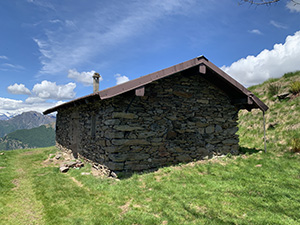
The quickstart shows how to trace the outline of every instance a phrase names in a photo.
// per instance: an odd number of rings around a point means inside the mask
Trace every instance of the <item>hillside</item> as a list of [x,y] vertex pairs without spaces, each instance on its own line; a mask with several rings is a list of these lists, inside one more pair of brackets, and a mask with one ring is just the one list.
[[52,125],[43,125],[39,127],[30,129],[24,129],[18,130],[8,134],[4,137],[0,139],[0,150],[9,150],[18,149],[31,148],[46,147],[55,145],[55,131],[53,127],[54,122]]
[[[286,74],[282,78],[269,80],[260,85],[249,88],[257,95],[271,108],[266,112],[267,136],[267,153],[263,153],[263,121],[262,112],[257,110],[251,112],[239,111],[239,130],[241,150],[246,153],[238,156],[225,156],[162,168],[154,172],[135,175],[118,179],[95,176],[95,168],[86,163],[83,168],[70,169],[67,173],[59,173],[59,165],[64,162],[63,155],[58,154],[55,147],[36,149],[9,151],[0,153],[0,223],[7,224],[136,224],[287,224],[300,224],[300,197],[299,193],[300,181],[300,153],[291,152],[293,139],[299,138],[300,99],[299,95],[289,95],[287,99],[279,100],[277,95],[288,91],[292,83],[300,80],[300,72]],[[278,87],[276,93],[270,91],[274,86]]]
[[12,118],[8,120],[0,120],[0,137],[2,137],[9,133],[13,132],[20,129],[29,129],[43,125],[48,124],[55,122],[55,117],[51,116],[46,116],[40,113],[32,111],[28,112],[25,112]]
[[[293,73],[288,73],[277,79],[270,79],[259,85],[253,86],[249,88],[254,94],[260,98],[263,102],[269,106],[269,110],[267,111],[265,116],[266,120],[266,128],[267,146],[270,151],[278,150],[283,151],[289,150],[291,147],[292,140],[300,137],[300,100],[299,93],[296,95],[289,94],[286,99],[279,99],[277,95],[287,94],[289,93],[291,86],[294,82],[300,82],[300,71]],[[263,149],[263,116],[261,110],[253,110],[250,112],[244,110],[239,112],[239,124],[240,146],[251,148]]]

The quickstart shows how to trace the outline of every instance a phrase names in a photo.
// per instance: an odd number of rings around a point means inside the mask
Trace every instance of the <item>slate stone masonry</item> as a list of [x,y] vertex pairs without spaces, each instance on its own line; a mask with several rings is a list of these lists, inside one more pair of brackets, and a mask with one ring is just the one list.
[[126,171],[131,172],[149,170],[164,166],[186,162],[229,153],[238,154],[237,117],[238,108],[231,104],[227,95],[222,91],[208,82],[199,75],[184,75],[178,74],[161,79],[145,86],[145,96],[135,96],[134,90],[111,98],[88,103],[69,108],[58,109],[57,120],[56,137],[58,146],[66,151],[71,150],[75,156],[83,157],[106,166],[116,172]]

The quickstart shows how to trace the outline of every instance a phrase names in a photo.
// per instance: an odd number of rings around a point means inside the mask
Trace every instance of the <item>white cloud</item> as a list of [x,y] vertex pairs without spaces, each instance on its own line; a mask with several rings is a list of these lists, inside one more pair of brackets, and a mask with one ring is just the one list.
[[69,83],[65,85],[58,85],[54,82],[51,82],[45,80],[38,84],[35,84],[32,90],[32,91],[36,96],[42,99],[52,99],[59,100],[68,99],[72,99],[75,97],[75,93],[74,90],[76,86],[76,84],[74,83]]
[[76,28],[76,25],[74,21],[69,20],[65,20],[65,23],[66,27],[72,28]]
[[33,96],[35,97],[28,97],[25,101],[25,103],[30,103],[28,104],[37,103],[41,103],[46,101],[47,100],[39,97]]
[[96,55],[104,55],[109,51],[110,47],[114,47],[144,33],[149,29],[154,28],[157,23],[163,18],[175,14],[188,14],[192,4],[196,2],[195,0],[183,0],[185,1],[175,0],[164,1],[158,0],[150,0],[148,1],[135,1],[109,5],[103,9],[102,4],[98,4],[93,7],[94,11],[89,11],[87,15],[81,12],[73,12],[77,15],[79,13],[82,18],[90,18],[88,19],[76,20],[76,24],[72,18],[61,24],[60,29],[45,29],[45,39],[39,38],[34,39],[38,46],[41,55],[40,59],[42,66],[40,73],[55,74],[68,71],[68,69],[76,67],[88,61]]
[[48,9],[50,9],[55,10],[54,6],[47,0],[27,0],[27,2],[34,4],[34,5]]
[[129,78],[126,76],[121,76],[120,74],[116,74],[115,76],[116,80],[116,85],[118,85],[125,82],[129,81]]
[[20,100],[16,100],[5,98],[0,97],[0,109],[3,110],[13,110],[18,109],[23,102]]
[[33,39],[37,44],[40,49],[42,49],[48,47],[47,43],[35,38]]
[[299,61],[300,57],[300,31],[297,31],[294,35],[287,37],[284,44],[275,44],[272,50],[264,50],[256,56],[250,55],[237,61],[233,63],[229,66],[224,66],[220,69],[222,69],[243,84],[247,86],[254,85],[262,82],[270,78],[276,78],[281,76],[285,73],[300,70],[300,65]]
[[[287,1],[289,2],[286,4],[286,6],[291,12],[300,12],[300,1],[296,0],[295,1],[295,2],[291,1]],[[297,3],[299,4],[294,4]]]
[[[92,77],[95,72],[96,71],[84,72],[79,73],[76,69],[72,69],[68,71],[68,78],[74,79],[76,81],[81,83],[86,86],[92,86],[93,84],[93,79]],[[101,76],[99,80],[102,81],[103,79]]]
[[7,87],[8,92],[10,92],[12,94],[18,94],[31,95],[31,93],[29,89],[24,86],[26,85],[22,84],[19,84],[15,83],[14,85],[11,85]]
[[287,29],[287,26],[284,25],[280,23],[273,20],[271,20],[270,23],[272,25],[276,27],[276,28]]
[[58,85],[54,82],[44,80],[41,83],[35,84],[32,90],[32,94],[23,84],[18,84],[10,85],[7,89],[10,93],[15,94],[22,94],[31,95],[24,101],[5,98],[0,98],[0,113],[18,114],[23,112],[30,111],[35,111],[42,112],[47,109],[63,103],[62,101],[54,102],[52,100],[58,100],[71,99],[75,97],[75,93],[74,90],[77,84],[73,83],[69,83],[65,85]]
[[39,50],[42,55],[40,56],[40,60],[42,60],[42,65],[43,63],[43,61],[46,59],[50,59],[52,58],[52,54],[50,50],[48,50],[46,49],[50,46],[47,43],[41,40],[37,39],[32,39],[35,41],[39,48]]
[[51,20],[48,21],[51,23],[56,24],[57,23],[61,23],[61,20],[55,19]]
[[7,60],[9,58],[7,56],[1,55],[0,54],[0,59],[4,59]]
[[262,32],[261,31],[257,29],[252,29],[254,30],[249,31],[249,33],[258,34],[258,35],[262,35]]
[[0,113],[2,113],[12,115],[19,114],[23,112],[30,111],[34,111],[41,112],[41,113],[47,109],[51,108],[60,104],[65,103],[61,101],[54,103],[38,101],[25,101],[11,99],[5,98],[0,97]]
[[24,67],[19,65],[14,65],[9,63],[5,63],[1,65],[3,66],[11,69],[22,70],[24,69]]

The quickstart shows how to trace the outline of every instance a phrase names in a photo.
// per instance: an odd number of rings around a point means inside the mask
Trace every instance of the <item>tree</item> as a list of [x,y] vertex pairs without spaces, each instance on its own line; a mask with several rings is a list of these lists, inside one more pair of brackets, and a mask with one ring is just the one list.
[[[282,0],[240,0],[241,3],[247,3],[255,5],[270,5],[278,2]],[[288,0],[290,1],[296,5],[300,5],[300,0]]]

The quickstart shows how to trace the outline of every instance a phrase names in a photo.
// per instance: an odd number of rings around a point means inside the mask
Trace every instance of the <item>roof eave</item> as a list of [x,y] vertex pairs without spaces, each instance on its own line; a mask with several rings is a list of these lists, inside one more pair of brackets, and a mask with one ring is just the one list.
[[96,93],[93,93],[89,95],[84,96],[70,101],[68,102],[63,103],[54,107],[48,109],[43,112],[44,115],[46,115],[56,111],[60,108],[66,107],[70,105],[75,104],[80,101],[88,99],[88,98],[99,97],[100,100],[99,92],[94,92]]
[[231,77],[226,73],[218,67],[212,63],[208,61],[203,62],[203,64],[209,68],[214,71],[221,77],[224,79],[234,87],[249,98],[254,100],[248,103],[248,107],[251,109],[256,108],[258,108],[264,112],[268,110],[268,106],[267,106],[257,97],[250,91],[237,81]]
[[268,106],[264,104],[261,100],[252,93],[251,92],[251,96],[250,96],[254,102],[257,107],[258,108],[264,112],[266,112],[269,108]]

